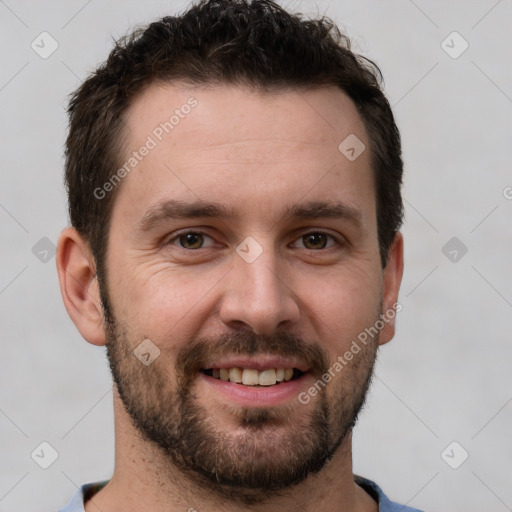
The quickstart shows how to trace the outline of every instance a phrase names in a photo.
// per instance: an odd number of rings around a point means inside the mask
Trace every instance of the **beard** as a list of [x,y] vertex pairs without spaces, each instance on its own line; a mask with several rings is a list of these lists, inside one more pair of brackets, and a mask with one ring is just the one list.
[[318,379],[329,370],[328,353],[318,344],[307,343],[286,331],[264,336],[245,329],[213,338],[198,338],[184,345],[177,353],[173,376],[165,362],[165,347],[160,347],[163,353],[149,366],[142,365],[132,352],[141,340],[130,339],[126,325],[121,325],[114,317],[108,301],[102,296],[107,338],[107,355],[114,383],[127,413],[139,434],[159,452],[165,462],[163,470],[171,481],[175,480],[176,471],[197,489],[207,489],[220,498],[249,505],[262,502],[303,481],[309,476],[319,472],[332,458],[355,424],[365,401],[372,377],[378,343],[377,337],[356,356],[332,381],[322,388],[308,408],[299,402],[276,407],[252,408],[223,406],[236,421],[236,429],[229,430],[216,423],[215,413],[210,415],[194,393],[194,386],[206,360],[234,354],[246,355],[267,354],[295,357],[304,362],[309,369],[308,373]]

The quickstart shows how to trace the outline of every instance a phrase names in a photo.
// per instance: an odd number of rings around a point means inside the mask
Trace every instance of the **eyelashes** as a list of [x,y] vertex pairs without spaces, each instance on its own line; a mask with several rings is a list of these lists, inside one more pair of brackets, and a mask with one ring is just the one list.
[[[291,245],[295,248],[316,251],[326,250],[335,247],[344,245],[339,238],[327,232],[316,230],[311,230],[298,237]],[[215,242],[213,238],[204,232],[199,230],[187,230],[177,234],[168,241],[165,245],[175,246],[185,251],[196,251],[214,246]],[[302,247],[297,247],[297,243],[302,243]],[[205,246],[208,241],[213,242]]]

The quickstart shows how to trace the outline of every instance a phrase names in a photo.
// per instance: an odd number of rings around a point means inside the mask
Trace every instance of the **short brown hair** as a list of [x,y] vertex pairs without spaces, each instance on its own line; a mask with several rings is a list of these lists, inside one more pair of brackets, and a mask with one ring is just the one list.
[[378,67],[372,61],[351,52],[349,38],[343,35],[330,19],[307,20],[301,15],[290,14],[270,0],[205,0],[193,5],[183,15],[165,17],[118,40],[107,60],[91,74],[72,95],[68,110],[70,123],[65,152],[66,158],[65,180],[67,188],[71,223],[87,241],[95,258],[100,284],[105,274],[104,261],[108,244],[108,236],[112,206],[119,187],[101,199],[96,198],[95,191],[110,179],[121,164],[122,152],[123,116],[136,95],[150,83],[180,81],[191,85],[226,84],[249,86],[262,90],[301,88],[306,89],[336,85],[353,100],[369,134],[376,187],[379,247],[383,267],[395,234],[402,224],[403,210],[401,187],[403,169],[400,138],[390,106],[381,89],[382,76]]

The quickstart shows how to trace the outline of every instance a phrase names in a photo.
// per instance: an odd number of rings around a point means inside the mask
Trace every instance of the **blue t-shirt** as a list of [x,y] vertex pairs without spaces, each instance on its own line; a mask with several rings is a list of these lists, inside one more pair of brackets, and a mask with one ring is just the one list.
[[[377,484],[365,478],[355,475],[355,481],[361,487],[377,501],[379,505],[379,512],[421,512],[423,511],[390,501]],[[83,485],[74,493],[70,500],[59,512],[85,512],[84,503],[102,489],[109,481],[102,481]]]

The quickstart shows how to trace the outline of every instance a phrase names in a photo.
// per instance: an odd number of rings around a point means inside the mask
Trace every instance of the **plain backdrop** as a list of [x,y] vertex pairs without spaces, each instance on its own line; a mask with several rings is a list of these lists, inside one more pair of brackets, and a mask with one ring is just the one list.
[[[400,299],[402,305],[395,339],[381,349],[371,394],[354,434],[354,471],[378,482],[392,499],[423,509],[472,512],[512,510],[512,343],[512,205],[511,138],[512,88],[510,22],[512,18],[512,3],[508,0],[451,1],[403,0],[369,1],[281,1],[281,6],[312,16],[327,14],[353,39],[354,49],[376,61],[384,73],[386,90],[402,135],[406,176],[404,185],[406,267]],[[61,300],[52,248],[68,221],[62,176],[67,97],[108,54],[114,40],[130,29],[161,16],[181,12],[188,3],[179,1],[1,1],[0,6],[0,141],[1,149],[0,224],[1,234],[0,309],[1,346],[0,369],[0,512],[55,511],[65,504],[78,485],[111,477],[113,466],[113,421],[111,385],[104,349],[84,342],[68,317]],[[59,457],[45,470],[37,462],[37,452],[54,453]],[[59,47],[45,59],[39,53],[52,50],[52,44]]]

